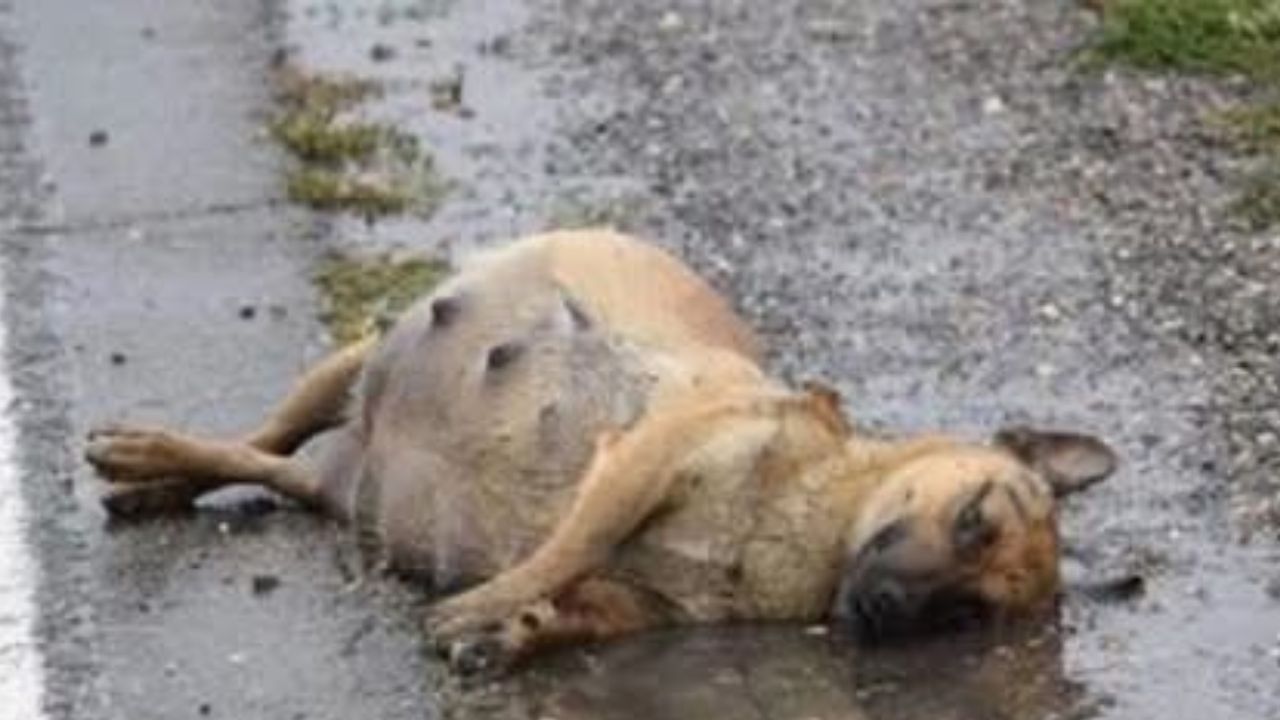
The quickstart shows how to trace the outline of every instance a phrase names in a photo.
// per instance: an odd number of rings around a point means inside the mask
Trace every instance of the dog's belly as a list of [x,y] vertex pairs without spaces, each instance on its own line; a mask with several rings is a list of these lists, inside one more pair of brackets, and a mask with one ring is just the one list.
[[366,438],[363,512],[354,513],[358,527],[373,527],[394,566],[429,574],[438,583],[451,586],[489,576],[527,554],[546,534],[567,505],[600,431],[629,426],[644,408],[654,378],[644,367],[644,355],[599,326],[573,316],[575,300],[550,283],[526,282],[518,295],[519,311],[467,285],[446,287],[440,292],[460,300],[456,327],[433,325],[431,297],[398,324],[368,366],[359,410]]
[[717,347],[746,364],[754,346],[748,331],[715,294],[683,266],[652,246],[610,233],[568,233],[530,238],[481,258],[403,314],[366,363],[352,423],[362,443],[363,490],[357,493],[356,524],[380,538],[392,564],[429,572],[444,584],[486,577],[526,555],[562,516],[601,431],[628,428],[658,396],[691,381],[670,358],[690,348]]

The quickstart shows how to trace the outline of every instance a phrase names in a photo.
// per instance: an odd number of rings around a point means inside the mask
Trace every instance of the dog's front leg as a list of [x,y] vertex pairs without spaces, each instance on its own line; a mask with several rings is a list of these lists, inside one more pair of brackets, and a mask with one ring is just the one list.
[[678,619],[672,606],[629,585],[611,580],[589,578],[572,584],[561,593],[519,608],[509,616],[475,632],[461,636],[439,649],[454,670],[465,675],[501,673],[535,652],[559,646],[603,640],[668,624]]
[[628,433],[602,436],[569,513],[530,557],[476,588],[438,604],[428,613],[427,628],[438,644],[448,645],[457,637],[500,622],[521,607],[552,596],[605,563],[614,547],[627,538],[645,519],[679,493],[671,492],[682,478],[684,465],[694,452],[722,432],[731,432],[740,418],[754,409],[749,397],[693,403],[644,419]]

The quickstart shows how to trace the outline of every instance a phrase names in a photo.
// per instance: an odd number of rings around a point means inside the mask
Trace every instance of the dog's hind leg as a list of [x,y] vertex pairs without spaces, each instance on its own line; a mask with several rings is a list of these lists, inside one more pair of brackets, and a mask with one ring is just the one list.
[[251,482],[268,486],[307,505],[317,504],[316,491],[304,483],[290,483],[287,476],[298,472],[295,468],[285,472],[284,479],[275,479],[281,472],[266,473],[267,480],[260,479],[262,467],[251,468],[243,462],[252,449],[262,456],[259,465],[272,463],[295,450],[314,435],[341,423],[350,398],[351,390],[376,339],[371,338],[343,348],[306,372],[263,425],[240,443],[196,440],[174,433],[158,430],[108,427],[91,432],[87,458],[111,483],[101,500],[112,514],[133,516],[187,510],[200,495],[234,482]]
[[351,390],[359,376],[365,360],[378,339],[371,337],[348,346],[336,352],[310,369],[299,379],[290,393],[271,414],[262,426],[245,438],[246,443],[260,450],[281,455],[289,455],[314,435],[342,423],[350,398]]
[[230,484],[246,483],[264,486],[306,506],[319,508],[323,503],[319,481],[305,461],[268,453],[244,443],[198,439],[165,430],[118,427],[95,431],[90,437],[85,456],[98,472],[112,484],[103,500],[108,509],[118,514],[135,514],[185,508],[200,495]]

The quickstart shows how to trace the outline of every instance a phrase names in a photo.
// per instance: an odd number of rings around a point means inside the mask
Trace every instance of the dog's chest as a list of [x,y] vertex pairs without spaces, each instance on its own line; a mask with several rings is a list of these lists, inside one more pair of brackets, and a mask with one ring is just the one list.
[[659,514],[619,550],[616,573],[671,600],[690,616],[701,620],[752,619],[798,619],[816,617],[824,611],[838,571],[842,526],[839,516],[827,501],[828,476],[812,470],[829,448],[815,448],[796,442],[796,436],[775,419],[762,418],[702,448],[682,471],[673,510]]

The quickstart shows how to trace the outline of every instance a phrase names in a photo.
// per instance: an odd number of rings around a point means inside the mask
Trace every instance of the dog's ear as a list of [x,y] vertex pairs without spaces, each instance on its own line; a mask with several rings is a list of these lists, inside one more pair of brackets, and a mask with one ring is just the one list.
[[1000,430],[993,438],[992,444],[1009,452],[1044,477],[1051,486],[1055,496],[1062,497],[1079,492],[1108,477],[1115,469],[1118,461],[1115,452],[1100,439],[1088,435],[1060,432],[1047,432],[1019,426]]
[[842,434],[852,433],[852,427],[843,413],[842,404],[842,399],[838,391],[827,385],[817,381],[805,381],[802,385],[808,403],[834,428]]

